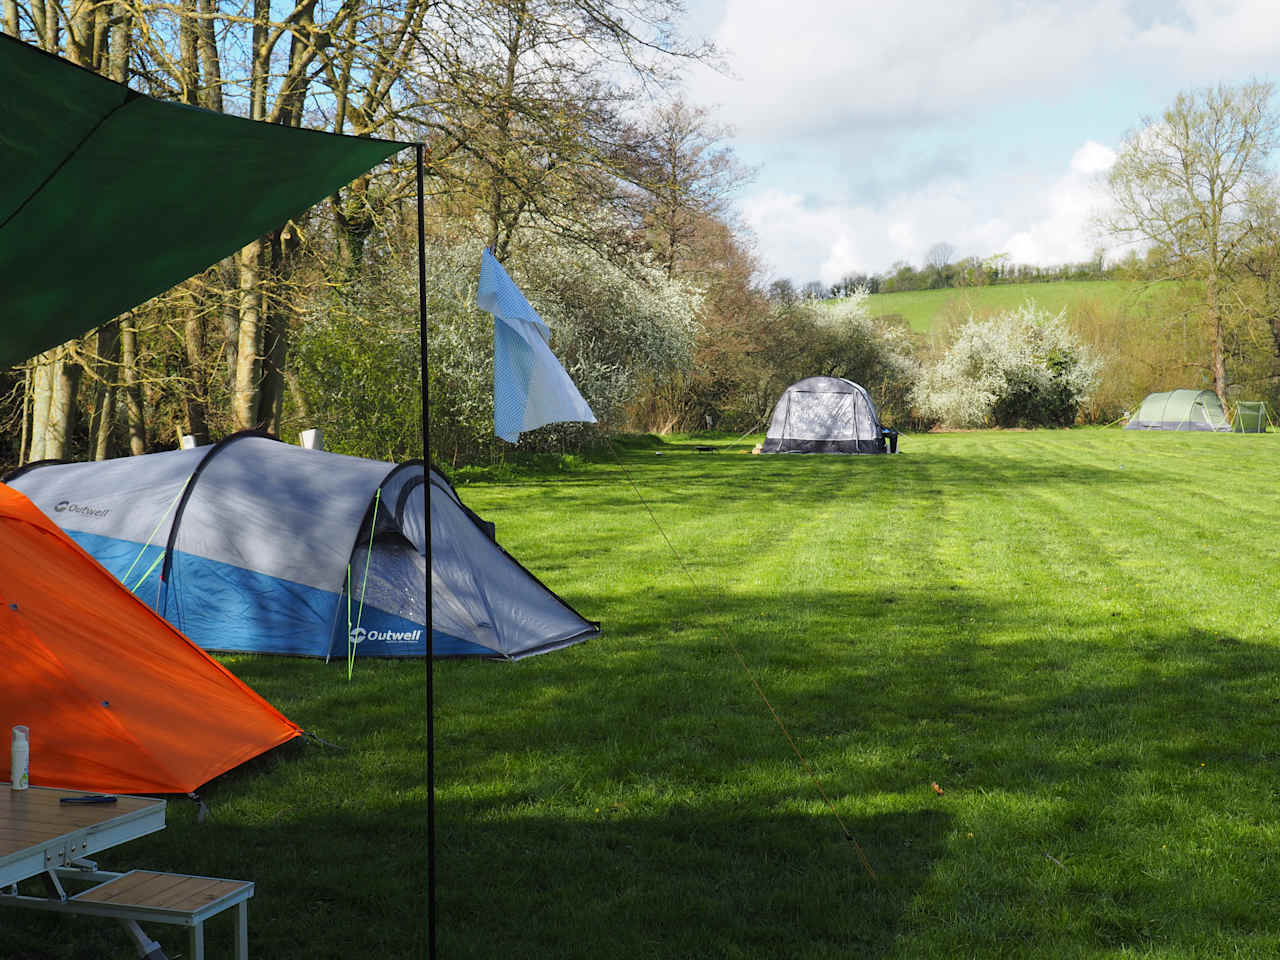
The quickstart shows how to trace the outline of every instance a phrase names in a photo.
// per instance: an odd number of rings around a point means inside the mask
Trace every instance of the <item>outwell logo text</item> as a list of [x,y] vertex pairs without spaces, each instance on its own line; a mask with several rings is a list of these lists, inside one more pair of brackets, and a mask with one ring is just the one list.
[[416,643],[421,642],[423,634],[421,629],[410,631],[389,631],[367,630],[362,627],[351,628],[348,641],[352,644],[359,644],[366,641],[379,642],[390,644],[403,643]]
[[110,512],[110,508],[99,508],[77,504],[64,500],[58,503],[54,508],[55,512],[68,512],[88,517],[99,518],[107,516]]

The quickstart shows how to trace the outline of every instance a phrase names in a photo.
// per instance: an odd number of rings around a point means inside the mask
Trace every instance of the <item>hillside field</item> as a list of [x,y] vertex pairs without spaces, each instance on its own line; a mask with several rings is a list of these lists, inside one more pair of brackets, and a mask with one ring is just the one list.
[[971,311],[995,311],[1015,308],[1030,298],[1052,313],[1064,308],[1071,310],[1076,304],[1090,300],[1106,305],[1145,295],[1144,289],[1126,281],[1114,280],[1067,281],[955,288],[870,295],[868,303],[872,315],[898,315],[907,320],[913,330],[926,333],[949,314],[965,316]]

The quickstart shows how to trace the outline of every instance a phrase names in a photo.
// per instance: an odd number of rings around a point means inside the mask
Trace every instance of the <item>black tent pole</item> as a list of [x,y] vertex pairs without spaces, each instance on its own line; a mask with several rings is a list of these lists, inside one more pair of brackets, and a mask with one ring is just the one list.
[[[433,650],[430,578],[431,562],[431,536],[429,503],[430,483],[428,483],[428,519],[426,533],[426,664],[427,670],[426,693],[427,727],[428,844],[427,909],[428,931],[428,957],[432,960],[436,957],[435,797],[434,788],[434,716]],[[418,143],[416,147],[418,258],[418,281],[421,391],[422,395],[421,418],[424,461],[430,462],[428,388],[427,367],[428,363],[426,297],[424,192],[424,144]]]

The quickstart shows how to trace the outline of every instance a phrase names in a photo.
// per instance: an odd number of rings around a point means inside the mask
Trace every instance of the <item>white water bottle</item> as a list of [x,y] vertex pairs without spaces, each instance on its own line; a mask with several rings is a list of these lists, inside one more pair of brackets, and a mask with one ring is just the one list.
[[21,724],[12,728],[10,784],[12,790],[26,790],[29,785],[29,728]]

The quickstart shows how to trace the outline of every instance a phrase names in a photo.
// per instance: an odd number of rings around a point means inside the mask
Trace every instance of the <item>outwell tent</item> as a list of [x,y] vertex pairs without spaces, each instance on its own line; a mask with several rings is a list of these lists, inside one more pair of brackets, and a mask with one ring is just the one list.
[[[357,655],[419,657],[426,654],[426,562],[425,471],[421,462],[394,464],[292,446],[259,433],[241,433],[210,446],[88,463],[38,462],[11,474],[6,481],[24,492],[139,597],[204,649],[316,656],[345,655],[350,642]],[[507,557],[433,470],[431,489],[434,639],[443,655],[474,653],[518,657],[583,638],[596,630]]]
[[[22,723],[30,728],[32,784],[113,793],[186,793],[237,765],[300,734],[300,729],[126,590],[65,533],[19,492],[0,484],[0,671],[0,730]],[[0,779],[9,779],[9,751],[0,751]]]
[[588,621],[537,579],[495,542],[493,525],[484,521],[464,505],[453,488],[434,468],[430,474],[431,487],[433,644],[435,656],[499,655],[512,659],[556,649],[599,635],[599,623]]
[[1202,431],[1224,432],[1231,429],[1219,399],[1213,391],[1206,390],[1178,389],[1173,391],[1150,394],[1143,402],[1137,413],[1130,419],[1125,429],[1137,430]]
[[819,376],[801,380],[787,388],[776,403],[761,453],[884,453],[891,449],[896,452],[897,432],[882,427],[873,400],[863,387],[847,379]]

